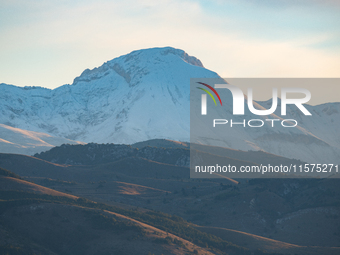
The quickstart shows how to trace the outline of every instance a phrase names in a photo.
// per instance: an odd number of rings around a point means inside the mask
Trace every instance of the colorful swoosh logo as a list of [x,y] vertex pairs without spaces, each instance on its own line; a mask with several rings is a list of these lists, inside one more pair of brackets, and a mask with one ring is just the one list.
[[[221,105],[222,107],[222,102],[220,97],[219,95],[214,88],[207,84],[201,82],[197,82],[200,84],[205,86],[211,90],[217,97],[218,98]],[[197,88],[202,90],[206,92],[213,100],[215,104],[216,105],[217,105],[216,101],[214,97],[211,92],[206,89],[198,87]]]

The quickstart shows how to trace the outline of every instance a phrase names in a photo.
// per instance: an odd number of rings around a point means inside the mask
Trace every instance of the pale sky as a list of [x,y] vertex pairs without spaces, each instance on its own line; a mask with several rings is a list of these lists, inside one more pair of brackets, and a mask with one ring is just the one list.
[[138,49],[169,46],[179,48],[200,59],[205,67],[216,72],[223,77],[340,77],[340,0],[222,0],[202,1],[188,0],[158,1],[144,0],[139,1],[129,0],[122,1],[88,0],[0,0],[0,82],[20,86],[40,86],[50,88],[55,88],[64,84],[71,84],[74,78],[80,75],[84,69],[97,67],[111,59]]

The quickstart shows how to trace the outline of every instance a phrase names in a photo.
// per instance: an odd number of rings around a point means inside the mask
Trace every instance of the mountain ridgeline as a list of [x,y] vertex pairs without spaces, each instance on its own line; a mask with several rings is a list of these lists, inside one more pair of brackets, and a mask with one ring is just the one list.
[[70,165],[95,165],[108,163],[131,157],[142,158],[158,162],[179,166],[189,167],[190,153],[189,149],[183,148],[159,148],[147,146],[139,149],[130,145],[100,144],[90,143],[85,145],[74,145],[64,144],[60,146],[52,148],[51,150],[33,155],[35,157],[54,163]]
[[[53,148],[48,151],[35,154],[34,157],[42,159],[53,163],[69,165],[91,165],[104,164],[128,158],[141,158],[165,164],[183,167],[190,167],[190,143],[181,143],[174,141],[162,139],[154,139],[130,145],[102,144],[91,143],[83,145],[75,145],[65,144]],[[231,162],[237,162],[237,164],[254,165],[264,163],[279,165],[299,164],[304,163],[298,160],[289,159],[261,151],[249,151],[247,152],[225,148],[200,145],[195,145],[195,149],[199,149],[200,153],[207,154],[213,153],[215,155],[226,158]]]

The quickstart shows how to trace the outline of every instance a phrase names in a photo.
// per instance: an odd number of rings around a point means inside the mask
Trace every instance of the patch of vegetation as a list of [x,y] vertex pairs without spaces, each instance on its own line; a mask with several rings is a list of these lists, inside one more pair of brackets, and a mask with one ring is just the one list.
[[169,244],[174,244],[181,247],[185,247],[184,243],[180,240],[176,238],[172,239],[170,236],[168,236],[164,238],[156,238],[153,242],[160,244],[166,244],[171,245]]
[[86,211],[87,217],[93,229],[97,229],[113,231],[113,232],[120,233],[127,231],[132,231],[138,234],[142,235],[146,234],[143,228],[128,221],[117,220],[115,217],[109,217],[101,213],[99,213],[95,211],[88,210]]
[[41,181],[41,185],[50,187],[48,186],[60,185],[65,186],[63,185],[69,186],[73,186],[77,184],[78,183],[74,182],[65,181],[57,179],[58,180],[54,179],[46,178]]
[[154,239],[154,241],[152,242],[159,244],[165,244],[169,245],[172,244],[172,239],[169,237],[165,237],[167,238],[158,238]]
[[12,177],[14,178],[21,179],[21,177],[7,170],[0,167],[0,176]]

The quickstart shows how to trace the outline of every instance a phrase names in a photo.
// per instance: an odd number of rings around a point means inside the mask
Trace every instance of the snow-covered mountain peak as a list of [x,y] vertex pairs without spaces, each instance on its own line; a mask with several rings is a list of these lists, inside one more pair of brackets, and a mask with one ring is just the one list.
[[93,80],[99,79],[113,72],[119,75],[132,87],[140,83],[143,77],[156,69],[160,66],[169,65],[169,66],[178,64],[180,62],[184,62],[194,66],[204,68],[202,62],[198,59],[196,57],[190,56],[184,51],[170,47],[166,47],[162,48],[152,48],[134,51],[126,55],[124,55],[104,63],[102,66],[92,69],[93,70],[88,69],[84,70],[80,76],[74,79],[73,86],[81,82],[89,82]]

